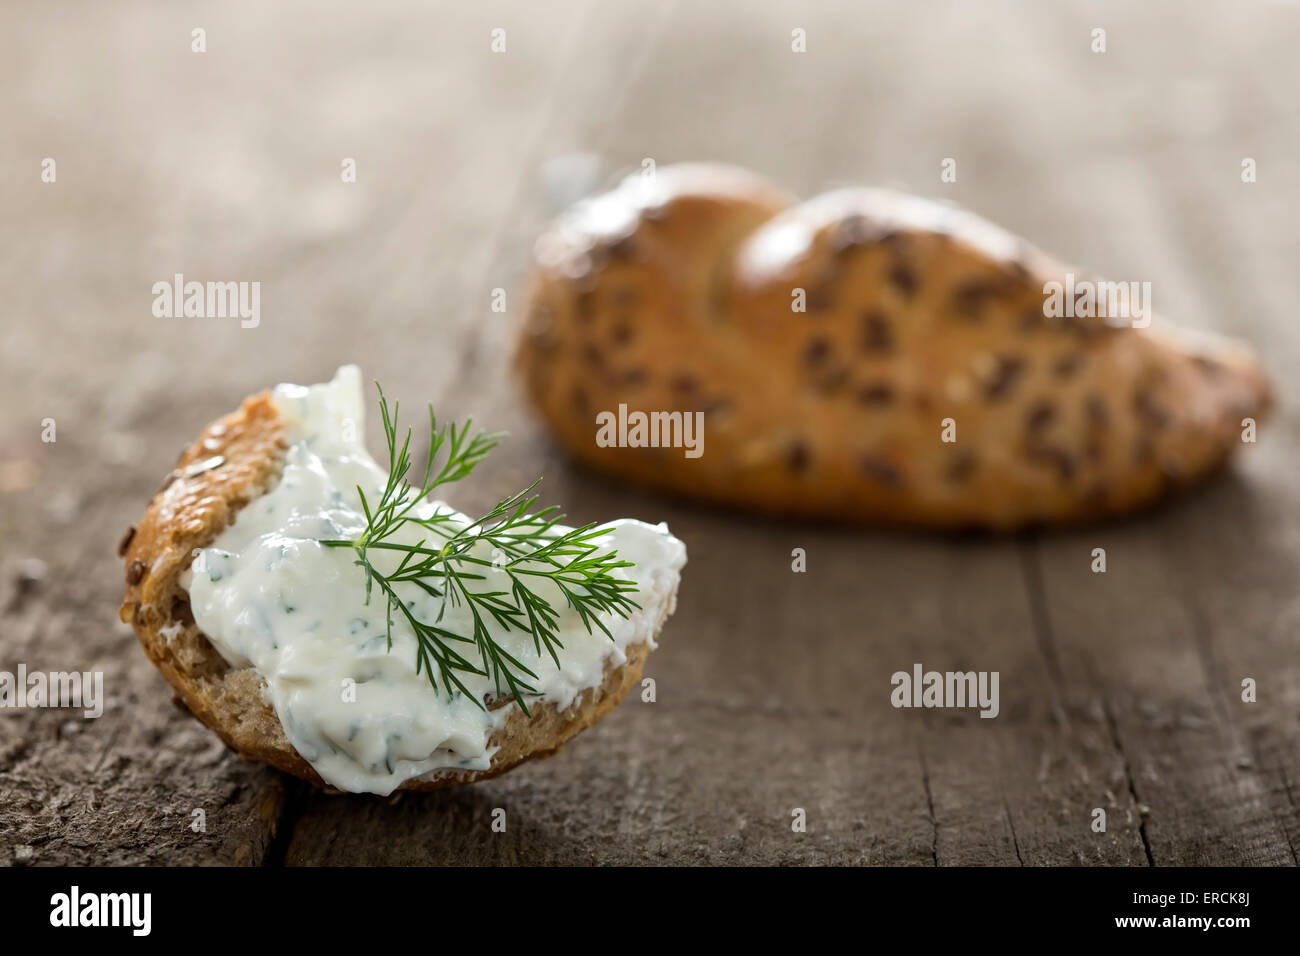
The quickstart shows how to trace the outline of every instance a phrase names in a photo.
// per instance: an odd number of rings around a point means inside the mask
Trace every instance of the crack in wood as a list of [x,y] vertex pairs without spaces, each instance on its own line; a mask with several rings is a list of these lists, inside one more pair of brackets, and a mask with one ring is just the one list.
[[[1283,787],[1283,791],[1289,803],[1293,810],[1297,809],[1297,805],[1288,776],[1284,767],[1279,767],[1279,774]],[[1297,851],[1294,843],[1287,828],[1283,825],[1282,830],[1283,834],[1291,851],[1293,858],[1300,860],[1297,856]]]
[[1016,857],[1021,866],[1026,865],[1021,853],[1015,828],[1014,821],[1009,804],[1004,796],[1003,802],[1003,806],[1008,824],[1011,834]]
[[934,867],[939,867],[938,847],[939,826],[937,820],[927,764],[923,749],[919,748],[918,753],[922,769],[922,779],[927,801],[928,815],[932,828],[931,855]]
[[284,789],[280,811],[276,818],[271,839],[261,865],[268,868],[283,868],[298,824],[306,813],[312,784],[285,775],[284,780]]
[[1112,743],[1122,760],[1128,790],[1134,809],[1138,816],[1138,830],[1142,843],[1148,866],[1155,867],[1155,862],[1146,829],[1146,815],[1143,811],[1143,805],[1138,794],[1130,762],[1123,746],[1115,718],[1108,700],[1103,695],[1102,706]]

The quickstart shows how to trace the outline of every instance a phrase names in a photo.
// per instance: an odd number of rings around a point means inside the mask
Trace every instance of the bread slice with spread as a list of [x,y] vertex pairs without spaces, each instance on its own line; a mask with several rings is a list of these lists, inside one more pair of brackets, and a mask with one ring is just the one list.
[[[953,207],[885,190],[841,189],[800,203],[749,171],[718,165],[682,165],[630,177],[612,192],[582,201],[536,242],[536,267],[517,358],[528,392],[559,441],[578,459],[611,474],[708,501],[774,513],[952,528],[1013,529],[1029,525],[1085,521],[1130,511],[1207,475],[1248,439],[1270,404],[1267,377],[1251,349],[1228,339],[1179,331],[1150,313],[1149,297],[1068,269],[997,226]],[[598,439],[598,415],[631,411],[702,414],[703,454],[688,456],[649,435],[618,443]]]
[[[358,371],[346,366],[331,383],[308,388],[285,386],[248,398],[239,410],[208,426],[182,456],[122,546],[127,581],[120,617],[133,626],[145,651],[189,710],[241,754],[331,789],[387,793],[394,789],[428,790],[495,776],[526,760],[547,755],[610,712],[639,680],[645,660],[674,604],[686,549],[665,527],[616,521],[587,542],[596,558],[617,549],[619,561],[608,574],[624,580],[632,603],[622,614],[599,612],[584,622],[549,576],[524,579],[553,609],[557,649],[528,635],[525,616],[494,618],[480,592],[511,591],[510,567],[547,571],[572,559],[515,566],[481,541],[463,555],[474,600],[442,600],[453,580],[402,581],[395,562],[439,531],[458,542],[472,537],[472,520],[440,502],[426,501],[416,510],[434,520],[389,534],[399,549],[386,566],[401,603],[388,605],[376,580],[370,590],[354,549],[324,546],[321,541],[361,536],[368,524],[356,487],[361,486],[373,511],[388,476],[367,454],[361,437],[364,412]],[[524,706],[474,655],[480,645],[505,653],[531,677]],[[448,647],[471,666],[449,681],[428,656],[430,647]],[[420,644],[404,614],[435,632],[442,644]],[[475,613],[481,611],[486,631],[476,646]],[[542,529],[553,538],[567,529]]]

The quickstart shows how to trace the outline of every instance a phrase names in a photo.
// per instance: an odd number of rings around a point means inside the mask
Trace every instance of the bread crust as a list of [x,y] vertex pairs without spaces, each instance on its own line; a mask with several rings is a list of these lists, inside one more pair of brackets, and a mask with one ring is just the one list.
[[[1053,260],[996,225],[946,205],[883,190],[845,189],[795,205],[749,171],[717,166],[662,167],[652,188],[631,177],[616,190],[570,210],[541,238],[516,360],[532,399],[561,444],[580,461],[613,475],[706,501],[777,514],[946,528],[1010,530],[1033,525],[1093,521],[1137,509],[1214,471],[1241,444],[1242,418],[1263,419],[1271,400],[1267,377],[1250,349],[1222,337],[1178,332],[1155,318],[1149,329],[1096,318],[1044,317],[1044,282],[1096,279]],[[703,412],[703,456],[688,459],[679,448],[599,447],[595,415],[624,404],[631,410]],[[942,441],[947,418],[955,425],[955,442]],[[802,294],[806,312],[792,311],[795,294]]]
[[[266,683],[253,667],[231,668],[195,623],[180,578],[199,549],[209,546],[250,501],[272,489],[281,474],[287,445],[284,424],[266,392],[247,398],[239,410],[213,423],[186,449],[120,548],[125,561],[126,589],[119,616],[134,629],[147,656],[162,673],[186,707],[246,760],[263,762],[336,793],[293,748],[265,695]],[[489,741],[498,749],[485,771],[448,771],[401,783],[399,790],[433,790],[497,776],[527,760],[555,754],[567,740],[611,712],[639,679],[653,639],[673,605],[670,599],[650,636],[625,648],[624,664],[607,663],[602,684],[583,691],[567,710],[543,702],[533,706],[531,720],[516,707]]]

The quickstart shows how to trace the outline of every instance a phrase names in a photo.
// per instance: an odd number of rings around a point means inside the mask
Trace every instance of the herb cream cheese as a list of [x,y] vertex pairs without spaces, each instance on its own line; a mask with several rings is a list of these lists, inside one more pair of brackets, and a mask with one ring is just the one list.
[[[517,702],[489,710],[464,694],[433,687],[426,672],[416,673],[417,640],[403,616],[394,615],[391,650],[388,645],[385,601],[377,590],[366,604],[365,576],[352,549],[322,546],[321,539],[355,538],[368,526],[356,487],[365,489],[368,501],[377,501],[388,477],[363,446],[364,405],[360,371],[345,365],[331,382],[307,387],[284,384],[273,390],[273,402],[286,424],[288,445],[281,479],[268,493],[250,502],[183,576],[196,623],[232,667],[253,666],[266,681],[266,695],[293,746],[330,785],[346,791],[388,794],[406,780],[446,771],[487,770],[496,751],[489,740],[518,706]],[[612,638],[595,627],[590,634],[554,584],[543,580],[536,587],[559,614],[559,666],[544,647],[539,655],[530,633],[488,621],[494,639],[536,675],[537,701],[565,709],[585,690],[601,684],[607,667],[622,665],[628,645],[648,641],[673,605],[686,547],[665,526],[618,519],[596,543],[635,565],[615,572],[637,583],[636,608],[625,619],[609,612],[600,615]],[[401,581],[397,592],[418,620],[434,620],[441,612],[443,628],[466,635],[473,633],[469,611]],[[462,672],[458,676],[480,702],[492,701],[497,691],[491,676]],[[510,590],[507,575],[497,567],[483,566],[480,590]],[[418,504],[421,518],[440,510],[463,528],[472,520],[438,500]],[[396,532],[401,542],[414,545],[429,533],[413,523]]]

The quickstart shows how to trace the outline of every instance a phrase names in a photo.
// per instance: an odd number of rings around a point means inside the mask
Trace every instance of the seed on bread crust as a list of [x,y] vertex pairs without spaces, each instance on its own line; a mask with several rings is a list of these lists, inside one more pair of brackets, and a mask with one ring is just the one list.
[[1024,372],[1026,364],[1024,359],[1016,356],[998,356],[994,362],[993,371],[984,384],[984,391],[985,397],[991,400],[998,400],[1007,397]]
[[804,363],[812,368],[822,365],[830,356],[831,350],[830,341],[823,337],[819,337],[809,340],[804,349]]
[[1065,379],[1073,377],[1080,369],[1083,363],[1083,354],[1079,352],[1071,352],[1057,359],[1052,366],[1052,370],[1055,377]]
[[633,328],[630,322],[623,320],[615,324],[611,330],[611,338],[615,345],[622,346],[630,344],[634,336]]
[[839,393],[849,379],[849,370],[842,365],[837,364],[821,370],[813,376],[813,388],[824,396],[829,396]]
[[911,267],[904,263],[899,262],[891,265],[887,273],[888,280],[905,298],[909,299],[913,297],[918,289],[919,283],[916,273]]
[[972,477],[978,467],[978,457],[972,450],[962,449],[957,452],[947,470],[945,474],[946,479],[950,484],[963,484]]
[[805,306],[808,313],[813,314],[823,313],[830,308],[832,299],[827,280],[823,278],[816,284],[805,290]]
[[878,406],[889,405],[894,401],[895,393],[893,385],[888,382],[875,382],[862,385],[856,392],[856,397],[859,403],[869,406]]
[[130,562],[127,568],[126,575],[126,581],[128,585],[136,585],[142,580],[148,567],[143,562],[137,559]]
[[691,372],[677,372],[670,378],[670,386],[676,392],[688,396],[697,394],[700,390],[700,381],[697,375]]
[[888,317],[881,310],[871,309],[863,313],[861,320],[862,329],[861,338],[863,350],[869,353],[883,353],[891,351],[894,346],[894,336],[892,326]]
[[1030,456],[1031,460],[1054,467],[1062,481],[1067,482],[1073,478],[1076,468],[1074,457],[1064,449],[1055,445],[1037,445],[1031,447]]
[[1141,420],[1152,427],[1158,429],[1164,428],[1170,422],[1170,416],[1168,412],[1156,399],[1153,390],[1144,386],[1139,388],[1135,394],[1134,401],[1135,411]]
[[998,284],[988,279],[970,279],[962,282],[955,289],[953,295],[953,307],[958,315],[969,320],[977,320],[983,318],[987,301],[1000,290]]
[[902,475],[897,466],[887,459],[879,455],[869,454],[863,456],[860,460],[860,468],[865,475],[878,484],[890,488],[899,488],[902,484]]
[[221,466],[225,463],[225,458],[221,455],[214,455],[203,460],[195,462],[185,468],[182,477],[190,479]]
[[796,474],[802,474],[807,471],[810,459],[810,454],[807,444],[801,440],[796,440],[787,445],[785,459],[789,471]]
[[732,403],[730,399],[723,397],[715,397],[704,404],[702,411],[707,419],[718,418],[726,415],[732,409]]
[[1025,423],[1026,430],[1033,436],[1039,434],[1050,426],[1056,417],[1056,407],[1051,401],[1041,400],[1032,405],[1026,414]]

